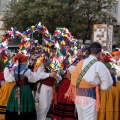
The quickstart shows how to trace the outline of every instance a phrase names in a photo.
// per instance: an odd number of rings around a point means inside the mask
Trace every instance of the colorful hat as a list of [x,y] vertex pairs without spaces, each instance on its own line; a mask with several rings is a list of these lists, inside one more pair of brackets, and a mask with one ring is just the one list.
[[108,61],[112,60],[113,57],[112,56],[109,52],[105,51],[104,51],[100,53],[100,60],[104,61]]

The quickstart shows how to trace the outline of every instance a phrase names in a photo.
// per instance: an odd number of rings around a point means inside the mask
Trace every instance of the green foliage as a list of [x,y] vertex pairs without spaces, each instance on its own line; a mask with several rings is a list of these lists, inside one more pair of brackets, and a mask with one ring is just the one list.
[[[92,32],[94,23],[95,24],[107,24],[112,22],[112,16],[111,12],[113,11],[112,0],[105,0],[107,1],[103,0],[81,0],[81,1],[78,5],[76,9],[76,16],[78,16],[78,20],[76,24],[78,23],[79,27],[76,29],[75,28],[74,34],[75,32],[75,31],[79,34],[76,36],[82,37],[84,41],[87,39],[93,39],[91,38],[92,36]],[[77,31],[83,31],[79,33]]]
[[75,2],[78,0],[21,0],[21,1],[9,6],[8,8],[10,8],[6,11],[5,18],[5,23],[6,29],[10,29],[11,26],[19,28],[17,29],[21,31],[22,31],[26,29],[26,27],[34,25],[39,22],[40,22],[45,25],[48,29],[50,33],[53,33],[54,32],[56,27],[64,27],[68,28],[75,37],[79,39],[83,39],[84,41],[87,39],[91,39],[93,26],[95,24],[106,23],[110,23],[112,19],[111,13],[112,9],[113,11],[112,0],[80,0],[80,2],[79,3]]
[[[28,17],[29,12],[28,10],[29,4],[29,0],[20,0],[20,2],[17,2],[11,5],[10,3],[8,6],[8,8],[5,15],[5,20],[6,18],[5,25],[7,29],[10,29],[12,25],[12,27],[13,27],[17,26],[19,30],[24,30],[24,29],[32,24]],[[31,3],[35,2],[33,1],[35,0],[30,0]]]

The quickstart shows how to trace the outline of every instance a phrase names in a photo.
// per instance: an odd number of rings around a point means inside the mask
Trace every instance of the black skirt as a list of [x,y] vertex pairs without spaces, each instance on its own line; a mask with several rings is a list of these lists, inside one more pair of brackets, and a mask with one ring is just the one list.
[[23,112],[19,114],[21,115],[18,115],[18,112],[11,112],[7,110],[6,109],[5,120],[37,120],[36,115],[36,111],[35,110],[31,112],[27,112],[23,113]]

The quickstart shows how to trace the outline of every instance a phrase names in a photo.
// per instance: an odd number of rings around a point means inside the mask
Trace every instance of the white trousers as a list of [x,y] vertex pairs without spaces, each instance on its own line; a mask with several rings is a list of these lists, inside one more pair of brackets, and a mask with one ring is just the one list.
[[[78,120],[97,120],[97,116],[96,105],[96,100],[92,98],[88,97],[80,96],[80,98],[80,100],[83,100],[81,101],[77,104],[76,105],[75,103],[78,114]],[[87,103],[84,104],[84,102],[86,99],[87,97]],[[79,99],[78,97],[79,97],[78,95],[76,98],[77,99]]]
[[50,108],[51,101],[52,97],[52,87],[50,87],[46,85],[42,84],[39,96],[39,103],[40,107],[36,109],[37,113],[37,120],[46,120],[46,116]]

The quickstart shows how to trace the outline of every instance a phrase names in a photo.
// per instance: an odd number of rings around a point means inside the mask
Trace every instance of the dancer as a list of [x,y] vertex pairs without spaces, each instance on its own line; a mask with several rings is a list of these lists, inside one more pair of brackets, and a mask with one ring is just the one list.
[[82,60],[78,63],[76,67],[73,71],[71,77],[71,84],[65,96],[70,98],[73,100],[75,100],[75,102],[78,114],[78,119],[81,120],[96,120],[97,118],[97,111],[98,111],[100,106],[99,101],[99,89],[98,84],[100,87],[100,89],[107,90],[112,86],[113,82],[112,78],[111,77],[110,73],[106,67],[103,63],[97,61],[97,59],[102,48],[101,44],[97,42],[95,42],[90,45],[90,56],[84,60]]
[[[19,53],[15,55],[14,60],[17,61],[18,59],[18,65],[14,70],[14,75],[16,83],[16,84],[13,88],[8,101],[6,109],[7,109],[6,112],[5,119],[8,120],[15,120],[13,119],[20,120],[36,120],[36,114],[34,101],[31,89],[27,82],[31,82],[34,83],[38,80],[41,79],[45,79],[46,77],[43,72],[39,75],[36,73],[31,72],[31,70],[27,68],[28,58],[29,57],[21,53]],[[48,76],[53,76],[52,74],[48,74]],[[40,70],[42,71],[44,70]]]
[[13,69],[15,65],[15,63],[12,63],[13,57],[15,56],[12,56],[12,58],[10,62],[10,65],[6,65],[6,66],[1,74],[1,79],[4,80],[4,81],[1,87],[0,92],[0,119],[5,119],[6,107],[10,94],[15,84],[15,80],[12,74],[13,73]]
[[51,118],[53,118],[59,120],[77,120],[77,116],[74,102],[70,100],[64,98],[64,94],[66,93],[68,89],[70,84],[71,74],[73,70],[75,67],[74,65],[71,65],[66,72],[66,74],[65,74],[61,83],[58,89],[57,96],[57,104],[55,104],[51,110],[50,114]]
[[[28,66],[29,70],[30,68],[32,72],[34,72],[35,66],[37,62],[37,57],[34,55],[33,54],[31,61]],[[35,100],[37,88],[37,83],[29,83],[30,86],[32,90],[34,98]]]
[[102,90],[100,90],[100,103],[101,105],[99,113],[98,111],[98,116],[97,120],[118,120],[120,119],[119,114],[120,113],[119,108],[120,104],[119,100],[120,102],[120,96],[119,98],[120,92],[120,86],[117,79],[117,72],[115,72],[120,70],[120,68],[115,64],[114,60],[115,61],[110,53],[106,51],[103,51],[100,56],[101,60],[106,66],[109,70],[113,79],[113,85],[110,89],[106,91]]
[[41,83],[40,87],[41,86],[39,94],[39,104],[40,106],[41,107],[37,108],[37,120],[45,120],[46,118],[46,116],[50,108],[52,97],[53,91],[53,87],[55,83],[56,80],[59,81],[62,79],[60,75],[59,74],[59,63],[57,59],[56,58],[56,52],[57,52],[55,47],[53,46],[51,46],[50,53],[50,54],[49,58],[45,60],[46,62],[42,64],[42,66],[45,70],[46,75],[47,74],[53,71],[54,71],[56,75],[54,76],[56,77],[52,78],[48,76],[46,79],[42,80],[41,79]]
[[53,105],[53,108],[51,109],[51,113],[50,115],[51,117],[56,119],[59,120],[76,120],[78,119],[77,112],[75,108],[75,106],[74,102],[70,100],[65,98],[64,96],[68,89],[70,84],[71,74],[75,67],[78,63],[81,59],[82,60],[85,55],[83,57],[83,51],[80,49],[78,49],[77,52],[77,56],[73,63],[69,65],[68,64],[68,69],[67,69],[65,74],[64,75],[60,85],[58,89],[57,96],[57,104]]

